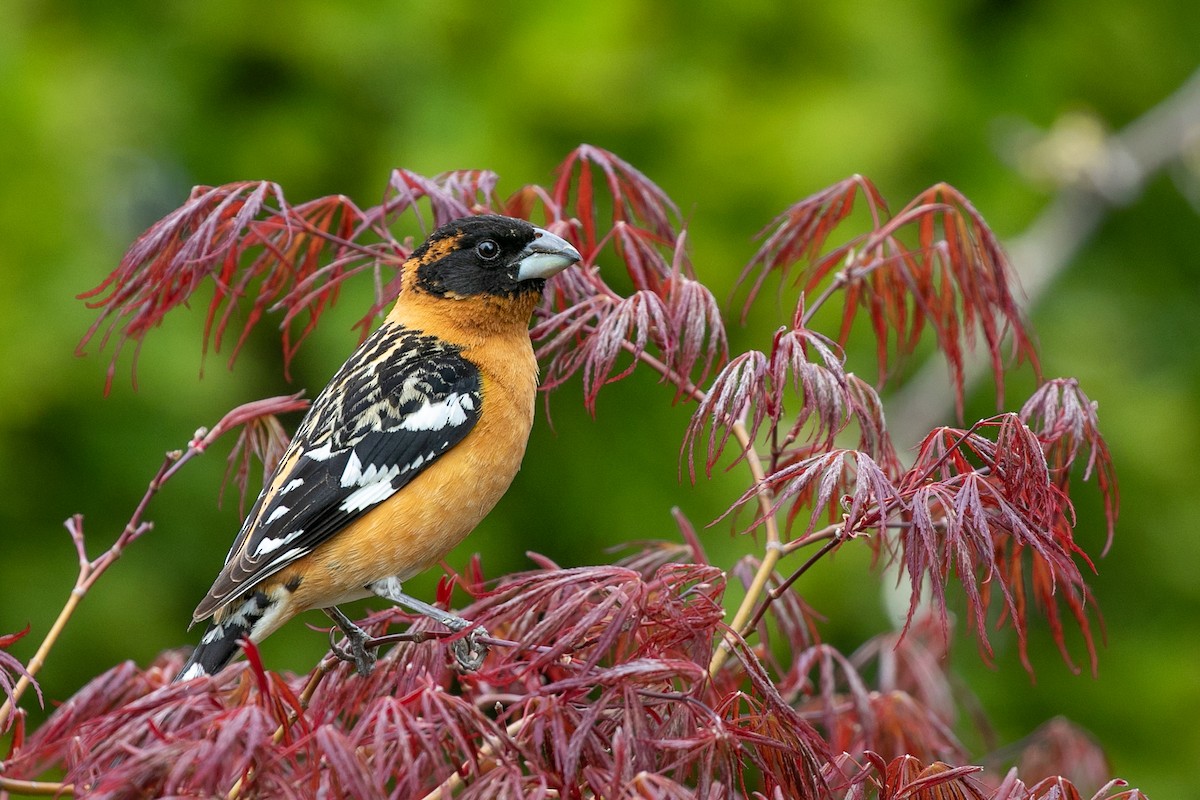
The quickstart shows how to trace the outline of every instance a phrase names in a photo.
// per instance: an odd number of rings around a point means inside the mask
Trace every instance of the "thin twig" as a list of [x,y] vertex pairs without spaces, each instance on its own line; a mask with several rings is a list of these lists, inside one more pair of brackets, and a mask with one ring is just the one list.
[[10,696],[0,708],[0,730],[2,730],[25,692],[31,684],[45,662],[47,656],[76,609],[84,594],[80,587],[80,583],[86,576],[81,572],[80,577],[52,626],[42,641],[34,655],[25,666],[25,672],[21,675]]
[[627,340],[622,340],[622,347],[633,354],[644,363],[656,371],[674,385],[684,395],[699,403],[704,402],[708,394],[698,387],[686,376],[681,375],[662,361],[645,350],[638,350],[635,345]]
[[744,423],[739,420],[731,430],[741,445],[756,486],[766,541],[766,552],[730,624],[730,631],[725,635],[715,651],[709,665],[709,676],[715,676],[729,657],[737,636],[743,636],[748,630],[746,625],[770,578],[778,561],[783,553],[777,522],[774,513],[774,496],[766,482],[766,477],[759,457]]
[[126,526],[110,548],[92,561],[87,557],[82,515],[75,515],[65,522],[76,549],[79,562],[79,571],[74,585],[67,600],[34,655],[26,665],[25,673],[19,679],[11,695],[0,708],[0,730],[4,727],[25,692],[32,683],[83,598],[101,575],[118,559],[126,547],[153,528],[151,524],[143,521],[142,517],[150,500],[183,463],[203,451],[203,446],[195,442],[184,452],[175,451],[168,453],[162,465],[156,473]]
[[[384,635],[370,638],[363,642],[363,647],[367,649],[376,649],[390,644],[405,643],[421,643],[433,640],[443,640],[455,636],[460,632],[450,631],[433,631],[423,630]],[[529,651],[541,653],[550,652],[553,648],[542,645],[523,645],[519,642],[490,636],[477,636],[474,641],[489,647],[514,647]]]
[[784,555],[788,555],[813,543],[835,537],[842,528],[842,523],[838,522],[830,525],[799,538],[787,542],[782,545],[782,550]]
[[72,796],[75,790],[73,784],[63,783],[19,780],[0,776],[0,791],[9,792],[21,795],[42,796]]
[[227,413],[212,430],[201,428],[196,431],[186,449],[168,452],[122,531],[112,545],[95,559],[88,559],[82,516],[76,514],[64,523],[72,539],[78,557],[79,571],[71,593],[55,621],[32,657],[10,696],[0,708],[0,730],[4,727],[18,705],[21,698],[45,663],[47,657],[83,598],[97,581],[120,557],[128,546],[153,529],[153,524],[142,519],[152,499],[171,478],[187,463],[204,452],[223,434],[255,418],[294,409],[300,402],[298,395],[270,398],[242,405]]
[[802,324],[807,327],[817,312],[836,292],[842,290],[850,283],[849,270],[853,268],[853,263],[857,256],[857,250],[851,249],[847,252],[845,269],[837,273],[832,281],[827,284],[819,295],[810,303],[806,302],[806,306],[801,318]]
[[745,625],[745,632],[754,629],[759,623],[770,605],[787,591],[793,583],[819,560],[840,544],[841,540],[838,536],[833,536],[800,567],[781,583],[767,592],[767,596],[754,615]]

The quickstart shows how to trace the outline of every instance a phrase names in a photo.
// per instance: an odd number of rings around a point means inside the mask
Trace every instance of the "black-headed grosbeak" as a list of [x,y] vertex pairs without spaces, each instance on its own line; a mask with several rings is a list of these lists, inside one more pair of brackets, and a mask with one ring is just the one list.
[[[213,620],[177,679],[217,673],[235,656],[242,636],[258,643],[302,610],[323,608],[345,632],[360,672],[369,673],[375,658],[362,646],[367,636],[334,606],[374,594],[436,619],[455,631],[471,623],[401,593],[402,582],[437,562],[480,522],[506,491],[521,464],[534,416],[538,370],[527,328],[547,278],[581,259],[565,239],[520,220],[497,216],[462,218],[437,229],[402,265],[400,296],[383,324],[364,341],[314,401],[290,445],[248,515],[213,586],[194,612],[193,621]],[[457,641],[456,657],[467,668],[481,664],[486,648],[469,636]]]

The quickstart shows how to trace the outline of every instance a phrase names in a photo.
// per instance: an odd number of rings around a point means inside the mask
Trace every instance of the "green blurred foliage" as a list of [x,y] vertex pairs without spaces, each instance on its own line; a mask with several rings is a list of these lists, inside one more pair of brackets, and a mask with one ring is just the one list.
[[[15,652],[26,659],[67,597],[76,562],[60,520],[83,512],[94,555],[116,536],[163,456],[238,402],[303,388],[312,396],[352,348],[366,290],[351,290],[301,352],[291,385],[282,379],[277,344],[264,327],[230,372],[222,354],[199,358],[202,312],[179,312],[150,337],[139,360],[137,392],[123,358],[111,397],[101,396],[108,352],[71,355],[93,315],[74,296],[98,283],[137,234],[184,199],[191,185],[264,178],[279,182],[293,201],[341,192],[368,206],[380,199],[389,169],[492,168],[508,188],[550,180],[553,167],[580,141],[614,150],[659,183],[683,208],[698,273],[724,298],[753,247],[752,235],[789,203],[855,171],[873,178],[897,207],[922,187],[943,179],[964,191],[1003,237],[1018,235],[1050,198],[1002,159],[1015,120],[1046,129],[1064,112],[1083,110],[1118,128],[1166,97],[1198,66],[1200,19],[1193,0],[1135,4],[1113,0],[958,0],[840,4],[696,0],[482,4],[456,0],[397,2],[10,2],[0,32],[0,457],[0,633],[34,627]],[[1021,672],[1011,635],[998,635],[994,669],[983,667],[970,639],[959,637],[953,659],[993,720],[999,742],[1013,741],[1057,713],[1091,728],[1108,748],[1116,771],[1156,797],[1187,795],[1200,757],[1200,635],[1194,502],[1200,393],[1196,212],[1170,177],[1162,176],[1134,204],[1114,212],[1034,313],[1049,375],[1076,375],[1099,406],[1121,479],[1122,515],[1116,543],[1093,583],[1108,625],[1097,681],[1063,667],[1044,628],[1032,631],[1036,683]],[[528,548],[568,565],[607,560],[605,548],[625,540],[674,536],[669,507],[679,505],[698,525],[713,520],[745,485],[737,473],[689,484],[677,481],[678,444],[690,412],[648,374],[603,392],[595,420],[582,411],[577,384],[551,397],[553,429],[540,420],[524,469],[506,500],[449,563],[459,567],[477,550],[489,576],[524,567]],[[41,676],[49,701],[64,699],[86,679],[125,657],[145,662],[161,649],[191,642],[184,624],[212,578],[238,523],[236,497],[217,507],[223,452],[214,452],[182,473],[150,507],[156,526],[87,597]],[[879,580],[863,576],[869,561],[852,546],[802,580],[800,590],[829,620],[823,633],[848,649],[885,625]],[[303,669],[323,650],[324,637],[292,624],[263,648],[272,667]],[[727,565],[755,546],[722,523],[703,533],[714,562]],[[1103,542],[1100,504],[1089,486],[1078,499],[1081,539],[1096,552]],[[762,317],[731,331],[734,348],[756,347],[779,320]],[[984,386],[973,410],[985,415],[992,390]],[[870,352],[851,357],[870,371]],[[436,575],[412,590],[431,593]]]

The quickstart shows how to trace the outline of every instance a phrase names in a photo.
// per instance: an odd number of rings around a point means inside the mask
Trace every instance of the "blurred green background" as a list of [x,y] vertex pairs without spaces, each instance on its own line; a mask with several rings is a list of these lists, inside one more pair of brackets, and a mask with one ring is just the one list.
[[[1200,14],[1193,0],[1086,0],[815,3],[572,1],[483,5],[469,2],[39,2],[8,0],[0,34],[0,634],[33,625],[14,653],[27,659],[64,601],[75,576],[75,556],[60,521],[82,512],[94,555],[113,540],[166,452],[240,402],[303,388],[312,396],[352,348],[366,290],[351,290],[300,354],[291,385],[281,379],[277,342],[264,326],[232,372],[211,355],[199,380],[202,309],[178,312],[146,341],[134,391],[123,359],[111,397],[101,396],[108,351],[76,359],[72,350],[94,316],[74,296],[100,282],[139,232],[183,201],[192,185],[264,178],[280,182],[291,201],[344,192],[364,207],[379,201],[390,169],[488,168],[502,175],[502,190],[551,179],[554,166],[581,141],[616,151],[664,188],[685,212],[696,270],[723,299],[754,248],[752,235],[788,204],[856,171],[873,178],[896,208],[929,184],[945,180],[965,192],[1003,238],[1019,237],[1069,177],[1089,137],[1040,138],[1043,131],[1118,130],[1169,96],[1200,64]],[[1194,502],[1200,446],[1199,129],[1183,154],[1115,206],[1033,311],[1048,375],[1076,375],[1099,407],[1121,480],[1122,514],[1115,545],[1092,583],[1108,625],[1097,681],[1064,667],[1043,624],[1032,631],[1036,683],[1021,670],[1010,631],[997,635],[994,669],[981,665],[972,640],[957,638],[954,659],[1006,743],[1059,713],[1082,723],[1106,745],[1116,773],[1158,798],[1193,796],[1200,751],[1200,588]],[[596,420],[582,412],[577,382],[551,397],[554,431],[540,418],[524,469],[507,498],[451,564],[479,550],[487,575],[523,568],[528,548],[568,565],[608,561],[607,546],[632,539],[675,536],[668,508],[678,504],[699,525],[716,517],[744,486],[741,474],[683,486],[677,480],[677,450],[689,413],[646,373],[603,392]],[[88,678],[126,657],[145,663],[161,650],[196,640],[183,628],[218,567],[238,523],[235,498],[216,504],[227,445],[186,469],[150,507],[155,531],[132,549],[86,599],[41,676],[48,701],[65,699]],[[879,580],[864,576],[867,555],[853,545],[800,583],[809,602],[830,619],[823,634],[848,649],[885,626]],[[324,637],[293,624],[264,647],[268,666],[304,670],[324,648]],[[1104,538],[1098,496],[1090,485],[1079,494],[1080,540],[1095,554]],[[755,546],[718,524],[703,535],[715,562],[728,565]],[[735,348],[762,347],[775,319],[732,331]],[[973,410],[986,415],[992,390],[983,386]],[[851,366],[870,373],[870,352],[851,355]],[[1008,400],[1015,408],[1030,384],[1018,381]],[[432,575],[413,592],[432,592]]]

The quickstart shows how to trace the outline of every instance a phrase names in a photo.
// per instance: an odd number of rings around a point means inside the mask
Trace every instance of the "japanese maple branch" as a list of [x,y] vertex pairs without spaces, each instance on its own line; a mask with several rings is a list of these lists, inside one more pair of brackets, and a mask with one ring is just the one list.
[[846,267],[835,275],[833,280],[828,283],[817,297],[811,302],[806,302],[804,311],[801,316],[801,323],[807,328],[810,324],[812,319],[820,308],[837,292],[845,288],[852,281],[849,271],[852,267],[857,253],[852,249],[847,254],[845,259]]
[[749,586],[729,625],[730,631],[725,635],[715,651],[709,665],[709,674],[715,676],[729,657],[738,637],[743,637],[752,629],[751,617],[766,587],[783,552],[778,526],[773,510],[774,500],[773,494],[767,485],[762,463],[753,447],[753,443],[743,422],[739,421],[733,427],[733,433],[743,448],[751,474],[755,483],[765,532],[765,554]]
[[[849,244],[845,245],[844,266],[811,302],[806,300],[804,309],[800,317],[800,324],[808,328],[815,314],[838,292],[892,263],[898,258],[903,258],[903,251],[896,248],[894,238],[898,231],[921,220],[931,214],[954,212],[953,207],[945,203],[931,202],[908,207],[887,221],[881,221],[873,208],[873,230],[855,237]],[[922,304],[919,296],[914,293],[913,297],[927,317],[933,313]]]
[[[730,623],[728,632],[715,650],[709,666],[709,675],[715,675],[727,661],[737,637],[746,635],[753,627],[748,624],[784,550],[774,512],[774,496],[767,483],[762,461],[753,445],[753,440],[743,421],[739,420],[731,427],[731,431],[741,447],[754,483],[765,536],[765,555]],[[706,393],[697,387],[685,376],[680,375],[659,359],[625,340],[622,345],[637,358],[662,375],[683,393],[701,404],[707,397]]]
[[782,549],[784,555],[789,555],[794,552],[818,541],[835,538],[839,532],[843,530],[844,524],[840,522],[832,524],[799,538],[787,542],[783,544]]
[[35,796],[70,796],[74,794],[74,785],[54,782],[32,781],[0,777],[0,792],[11,792],[18,795]]
[[782,596],[791,586],[800,577],[841,542],[841,538],[835,534],[831,534],[825,544],[802,565],[780,584],[768,591],[763,601],[758,607],[752,618],[745,623],[746,630],[751,630],[757,626],[771,604]]
[[276,397],[245,404],[226,414],[212,430],[199,428],[184,451],[169,451],[123,530],[111,547],[94,559],[88,558],[82,516],[76,514],[64,523],[71,537],[77,553],[79,569],[75,583],[66,602],[35,653],[26,666],[26,672],[18,681],[11,695],[0,708],[0,728],[4,727],[25,692],[32,683],[83,598],[97,581],[120,557],[128,546],[152,529],[154,524],[142,519],[151,500],[168,481],[187,463],[204,452],[220,436],[242,424],[269,414],[299,409],[307,405],[296,395],[288,397]]
[[94,560],[87,557],[82,515],[74,515],[64,523],[71,537],[77,553],[79,568],[76,581],[66,602],[35,653],[26,666],[26,672],[18,681],[11,696],[0,709],[0,729],[5,724],[23,695],[44,664],[48,655],[83,598],[98,579],[121,555],[126,547],[152,529],[152,523],[143,521],[142,517],[150,500],[181,466],[203,450],[195,439],[185,452],[169,452],[122,532],[112,546]]
[[[463,764],[438,786],[422,797],[421,800],[449,800],[457,790],[465,785],[465,777],[469,772],[470,762]],[[471,760],[481,765],[495,758],[502,743],[501,736],[488,736]],[[505,727],[504,737],[512,741],[518,736],[533,717],[528,714],[515,720]],[[538,647],[538,650],[550,649]]]

